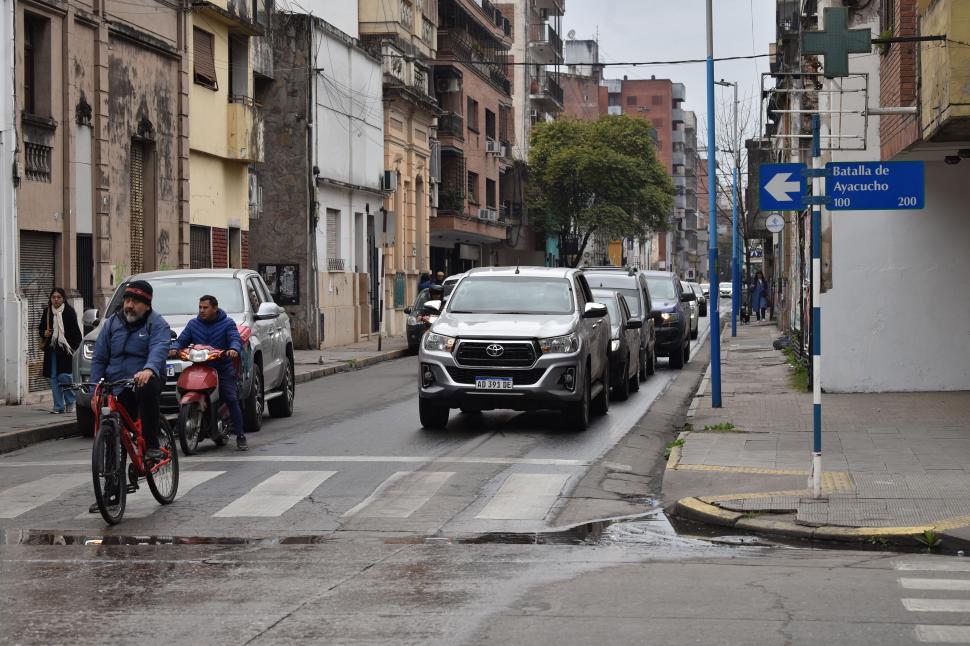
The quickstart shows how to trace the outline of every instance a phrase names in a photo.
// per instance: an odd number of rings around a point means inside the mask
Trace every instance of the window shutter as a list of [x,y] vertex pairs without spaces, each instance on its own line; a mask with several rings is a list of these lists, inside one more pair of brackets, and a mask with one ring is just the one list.
[[194,28],[193,37],[194,44],[193,59],[195,82],[215,88],[217,83],[214,59],[214,38],[212,34],[198,28]]
[[326,232],[327,254],[328,258],[339,258],[339,211],[331,209],[327,209],[326,214]]

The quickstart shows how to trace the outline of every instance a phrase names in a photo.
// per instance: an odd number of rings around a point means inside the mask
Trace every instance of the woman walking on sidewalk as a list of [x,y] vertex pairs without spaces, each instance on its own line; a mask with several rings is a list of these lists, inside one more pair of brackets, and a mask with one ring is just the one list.
[[768,306],[768,287],[762,271],[758,271],[751,290],[751,308],[756,313],[758,322],[765,317],[765,311]]
[[43,376],[50,379],[53,398],[53,408],[50,412],[56,414],[74,412],[75,394],[73,390],[64,390],[63,386],[72,383],[72,363],[74,353],[81,344],[82,336],[75,311],[66,301],[66,292],[61,288],[54,288],[50,293],[48,303],[44,310],[38,330],[44,354]]

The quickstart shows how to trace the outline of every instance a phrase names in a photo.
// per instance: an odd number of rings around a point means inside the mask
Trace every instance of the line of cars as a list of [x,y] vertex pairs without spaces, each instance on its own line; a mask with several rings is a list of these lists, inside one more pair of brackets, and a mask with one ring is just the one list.
[[670,368],[681,369],[690,358],[691,338],[696,338],[699,288],[683,284],[673,273],[612,267],[562,268],[530,267],[489,267],[473,269],[459,277],[450,293],[422,301],[419,311],[410,310],[412,318],[426,317],[426,327],[419,338],[419,417],[425,429],[444,428],[453,408],[469,414],[496,409],[527,410],[548,409],[561,411],[564,425],[580,431],[589,426],[591,415],[607,413],[611,399],[624,400],[656,370],[658,356],[668,357]]

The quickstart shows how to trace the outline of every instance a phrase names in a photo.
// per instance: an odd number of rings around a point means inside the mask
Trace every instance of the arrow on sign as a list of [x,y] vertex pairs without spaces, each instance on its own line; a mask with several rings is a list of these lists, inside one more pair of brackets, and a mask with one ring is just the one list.
[[794,198],[791,193],[801,194],[801,184],[796,181],[789,181],[792,175],[791,173],[778,173],[764,186],[764,190],[768,192],[774,199],[780,202],[793,202]]

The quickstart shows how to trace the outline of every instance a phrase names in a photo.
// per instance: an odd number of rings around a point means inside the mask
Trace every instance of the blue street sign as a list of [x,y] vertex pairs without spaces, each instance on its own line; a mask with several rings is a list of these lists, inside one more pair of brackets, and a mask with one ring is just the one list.
[[760,169],[759,193],[760,201],[759,208],[763,211],[797,211],[804,208],[805,172],[806,168],[805,164],[761,164]]
[[831,211],[854,210],[924,209],[925,193],[924,164],[921,160],[898,162],[833,162],[826,164],[826,205]]

